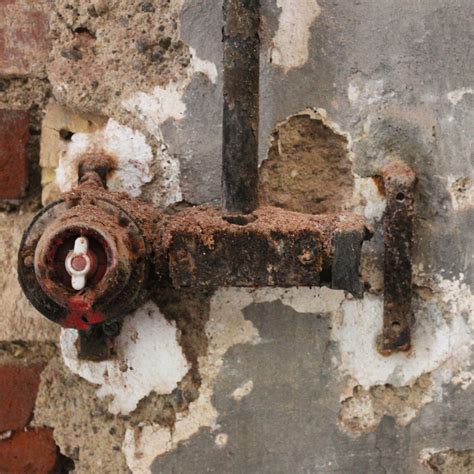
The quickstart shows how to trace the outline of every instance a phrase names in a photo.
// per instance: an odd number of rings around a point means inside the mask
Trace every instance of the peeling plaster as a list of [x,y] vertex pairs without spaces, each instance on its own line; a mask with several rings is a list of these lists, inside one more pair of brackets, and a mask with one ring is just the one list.
[[163,137],[161,126],[166,120],[174,120],[179,121],[185,117],[186,105],[183,100],[186,90],[194,75],[200,73],[205,75],[214,84],[217,79],[217,69],[214,63],[198,58],[194,49],[190,47],[191,61],[186,71],[186,75],[178,81],[168,83],[165,87],[157,86],[150,92],[137,91],[122,101],[122,107],[142,122],[146,130],[154,136],[162,145],[156,157],[163,170],[162,180],[165,188],[155,193],[152,197],[153,204],[160,206],[166,206],[183,200],[179,181],[180,175],[180,167],[179,160],[169,152]]
[[190,47],[191,62],[186,71],[186,76],[179,81],[171,82],[164,87],[156,86],[151,93],[138,91],[121,102],[125,109],[133,113],[144,122],[147,128],[151,133],[156,134],[158,127],[168,119],[180,120],[184,118],[186,107],[183,98],[186,89],[195,74],[200,73],[204,74],[214,84],[217,79],[217,69],[215,64],[209,61],[198,58],[194,49]]
[[419,461],[424,467],[429,469],[432,472],[436,472],[448,474],[469,474],[473,472],[474,450],[472,449],[455,449],[448,447],[444,447],[439,449],[435,448],[426,448],[422,450],[419,455]]
[[286,73],[291,69],[301,67],[308,61],[309,51],[310,28],[314,21],[321,14],[321,9],[316,0],[277,0],[277,5],[281,10],[279,20],[278,29],[272,41],[271,56],[271,60],[272,64],[282,67]]
[[250,394],[253,388],[253,382],[254,381],[250,380],[240,386],[240,387],[236,388],[232,394],[232,398],[237,401],[241,401],[242,399]]
[[142,186],[152,180],[153,176],[151,166],[154,157],[151,148],[143,134],[128,127],[123,126],[111,118],[104,128],[91,133],[74,133],[70,141],[63,144],[63,148],[56,171],[56,183],[62,192],[70,191],[76,184],[78,177],[78,160],[84,153],[99,152],[105,153],[117,159],[117,169],[107,183],[110,190],[115,191],[124,191],[135,197],[140,196]]
[[225,433],[219,433],[215,438],[215,442],[216,446],[220,448],[224,448],[227,445],[228,441],[228,435]]
[[395,387],[389,384],[373,386],[370,390],[365,390],[358,386],[354,387],[352,394],[342,401],[339,419],[339,425],[349,436],[358,436],[363,432],[374,431],[385,416],[393,417],[399,426],[407,426],[418,416],[423,406],[433,401],[432,394],[432,384],[430,375],[426,374],[418,379],[416,383],[410,386]]
[[453,209],[457,212],[466,210],[474,207],[474,188],[473,183],[471,178],[465,177],[461,177],[457,178],[453,176],[448,176],[448,192],[450,193]]
[[150,472],[150,466],[156,457],[177,448],[180,442],[188,439],[204,427],[217,429],[216,422],[218,414],[212,403],[213,388],[218,374],[223,364],[223,357],[229,348],[237,344],[250,343],[254,344],[259,342],[258,332],[251,322],[244,319],[241,309],[252,302],[252,295],[242,292],[241,299],[235,298],[233,289],[219,289],[211,300],[210,318],[206,325],[206,330],[209,340],[208,355],[199,359],[199,368],[202,379],[199,397],[189,405],[188,413],[177,413],[175,426],[171,429],[155,424],[142,426],[138,428],[127,430],[122,448],[127,460],[128,465],[132,472],[140,474]]
[[75,344],[78,336],[77,331],[70,329],[63,330],[61,338],[61,348],[65,364],[73,372],[94,384],[100,385],[97,391],[98,398],[113,397],[108,407],[109,411],[114,414],[128,414],[136,408],[139,401],[153,391],[158,394],[170,394],[191,367],[188,363],[177,340],[177,328],[164,318],[155,304],[150,301],[125,319],[120,335],[115,340],[115,348],[118,354],[117,359],[100,362],[81,361],[77,357],[77,349]]
[[[385,357],[379,354],[376,347],[376,339],[382,329],[383,298],[367,294],[362,301],[346,297],[344,292],[323,288],[257,289],[230,288],[218,290],[211,301],[211,316],[206,328],[210,343],[208,356],[199,359],[202,382],[199,398],[190,404],[188,413],[178,413],[176,424],[173,430],[156,425],[144,425],[137,429],[127,429],[123,445],[128,465],[134,473],[146,473],[154,459],[158,456],[176,449],[180,442],[190,438],[203,427],[216,429],[217,412],[212,404],[212,396],[214,384],[222,365],[222,359],[228,349],[238,343],[258,343],[260,338],[252,324],[243,317],[243,309],[252,303],[269,302],[278,300],[299,312],[331,315],[333,319],[332,339],[339,346],[339,357],[332,362],[339,372],[341,379],[348,377],[348,385],[341,394],[341,400],[345,399],[355,385],[368,389],[374,386],[389,384],[395,387],[411,386],[426,374],[431,373],[435,390],[430,386],[420,400],[421,406],[442,394],[442,384],[446,383],[468,363],[473,337],[473,326],[464,319],[462,310],[471,308],[474,298],[465,285],[457,281],[444,281],[439,281],[438,288],[444,288],[445,292],[440,301],[435,298],[422,304],[417,313],[417,322],[414,328],[412,353],[406,354],[395,354],[390,357]],[[418,414],[417,410],[406,407],[400,417],[404,423],[409,423]],[[370,411],[370,401],[364,407],[355,405],[355,410]],[[375,429],[381,417],[377,417],[367,428]],[[250,381],[243,386],[243,393],[248,391]],[[235,393],[240,396],[240,386]]]
[[448,100],[455,106],[461,101],[466,94],[474,94],[474,89],[471,87],[464,87],[459,89],[451,91],[447,95]]
[[460,386],[463,390],[467,390],[474,380],[474,375],[472,372],[466,371],[461,371],[454,375],[451,381],[454,384],[452,385],[456,385]]

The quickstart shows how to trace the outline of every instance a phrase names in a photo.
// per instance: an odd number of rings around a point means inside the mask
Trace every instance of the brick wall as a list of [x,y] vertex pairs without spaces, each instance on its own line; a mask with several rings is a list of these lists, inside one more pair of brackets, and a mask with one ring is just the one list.
[[53,437],[53,429],[46,427],[31,427],[30,423],[33,417],[36,398],[38,393],[41,373],[45,366],[45,362],[36,362],[28,364],[22,362],[12,361],[8,363],[4,361],[0,366],[0,473],[5,474],[41,474],[67,472],[68,466],[67,459],[61,455]]
[[[48,85],[45,79],[45,65],[48,55],[48,21],[47,2],[40,1],[34,2],[19,0],[0,0],[0,211],[15,211],[4,215],[10,222],[15,222],[15,215],[28,213],[39,207],[39,132],[43,106],[48,96]],[[34,409],[40,383],[40,376],[48,360],[38,360],[23,356],[23,344],[3,340],[9,331],[1,331],[0,342],[0,473],[5,474],[56,473],[67,472],[71,467],[60,453],[53,436],[53,428],[33,426]],[[15,269],[2,267],[3,275],[11,281],[16,279]],[[2,278],[1,290],[5,298],[15,293],[4,284],[7,280]],[[6,262],[10,248],[1,248],[0,253]],[[5,246],[17,245],[11,239],[3,240]],[[16,234],[2,225],[2,231],[11,236]],[[28,326],[28,321],[19,320],[19,328]],[[2,321],[9,321],[8,315],[2,315]]]

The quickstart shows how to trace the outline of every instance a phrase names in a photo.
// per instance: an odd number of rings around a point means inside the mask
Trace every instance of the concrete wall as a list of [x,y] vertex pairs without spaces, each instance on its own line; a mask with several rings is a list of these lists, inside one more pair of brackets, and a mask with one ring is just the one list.
[[[21,451],[16,436],[25,429],[36,439],[48,432],[50,452],[56,449],[56,463],[79,472],[322,472],[372,473],[474,472],[473,380],[474,300],[473,294],[474,202],[473,184],[474,68],[472,27],[473,3],[468,0],[344,0],[262,0],[260,115],[261,201],[305,213],[350,210],[363,214],[375,230],[374,238],[364,246],[362,271],[367,290],[362,301],[330,289],[219,289],[213,293],[156,291],[149,302],[128,317],[117,343],[117,360],[97,363],[78,361],[74,330],[60,331],[30,307],[15,281],[16,251],[21,234],[36,210],[73,186],[77,177],[77,158],[84,152],[101,150],[116,157],[121,167],[109,184],[161,207],[206,203],[219,204],[222,119],[222,2],[182,0],[87,0],[3,0],[0,33],[0,107],[5,110],[0,126],[10,131],[15,123],[29,137],[1,170],[28,165],[29,179],[3,195],[0,223],[1,287],[0,354],[2,367],[35,367],[42,377],[36,388],[17,381],[15,391],[33,393],[24,421],[1,424],[0,471],[20,471],[11,467],[11,453]],[[382,166],[397,158],[410,163],[417,174],[413,350],[383,358],[376,349],[376,338],[381,333],[383,294],[381,217],[386,203],[372,178]],[[20,122],[16,110],[29,111],[29,122]]]

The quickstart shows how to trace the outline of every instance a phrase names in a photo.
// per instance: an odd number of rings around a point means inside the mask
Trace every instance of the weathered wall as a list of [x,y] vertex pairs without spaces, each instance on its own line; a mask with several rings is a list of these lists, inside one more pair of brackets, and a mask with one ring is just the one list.
[[[474,124],[474,62],[471,25],[474,6],[470,0],[387,1],[262,0],[260,115],[261,201],[304,212],[351,210],[364,214],[376,232],[364,247],[363,276],[368,291],[361,301],[331,289],[219,289],[213,294],[161,291],[127,320],[117,343],[118,360],[97,363],[78,361],[73,330],[60,331],[30,307],[16,283],[16,251],[21,234],[35,211],[75,184],[77,158],[86,151],[103,151],[116,157],[121,167],[108,185],[163,207],[180,204],[219,203],[222,118],[221,1],[3,0],[0,30],[0,141],[3,149],[21,134],[8,159],[1,155],[0,294],[0,376],[9,382],[0,387],[0,472],[30,472],[35,461],[43,473],[56,464],[80,472],[415,472],[473,472],[474,427],[472,422],[474,309],[473,285],[474,211],[472,135]],[[383,293],[381,217],[386,203],[371,177],[394,158],[409,162],[417,172],[415,274],[415,323],[411,353],[382,357],[375,348],[381,330]],[[9,416],[21,398],[23,418],[12,421]],[[21,457],[29,445],[34,455]]]

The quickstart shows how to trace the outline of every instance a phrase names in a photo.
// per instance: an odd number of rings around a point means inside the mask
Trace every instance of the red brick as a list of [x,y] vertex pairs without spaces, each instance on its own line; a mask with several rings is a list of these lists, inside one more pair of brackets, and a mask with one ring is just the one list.
[[40,375],[45,365],[39,363],[28,366],[18,365],[6,365],[0,366],[0,432],[22,429],[27,425],[32,416],[40,381]]
[[46,428],[40,428],[38,429],[18,432],[14,433],[10,438],[0,441],[0,473],[5,474],[47,474],[55,471],[55,468],[58,462],[58,450],[52,435],[52,429]]
[[20,110],[0,109],[0,199],[18,199],[24,195],[28,182],[28,163],[26,151],[29,133],[28,132],[29,122],[28,111]]
[[0,0],[1,13],[0,18],[0,73],[4,75],[24,75],[28,74],[40,66],[47,59],[48,51],[48,40],[49,18],[41,9],[42,2],[33,2],[29,3],[19,0]]

